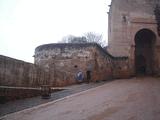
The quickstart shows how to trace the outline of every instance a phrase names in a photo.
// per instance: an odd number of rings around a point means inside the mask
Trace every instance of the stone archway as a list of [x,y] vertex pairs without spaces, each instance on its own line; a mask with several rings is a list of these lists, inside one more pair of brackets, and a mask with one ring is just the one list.
[[152,31],[148,29],[142,29],[138,31],[135,36],[135,71],[137,75],[141,74],[148,75],[152,75],[153,73],[153,71],[154,67],[153,69],[154,53],[154,48],[155,44],[156,36],[153,31]]

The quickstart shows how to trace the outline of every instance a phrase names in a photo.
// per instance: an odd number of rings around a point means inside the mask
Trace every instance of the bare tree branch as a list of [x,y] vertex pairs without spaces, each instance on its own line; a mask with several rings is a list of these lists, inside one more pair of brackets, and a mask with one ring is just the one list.
[[83,35],[86,37],[86,38],[88,42],[94,42],[102,46],[103,48],[106,44],[104,40],[103,42],[103,38],[102,34],[98,34],[93,32],[89,32]]
[[63,37],[63,39],[59,42],[62,43],[96,43],[100,45],[102,47],[106,46],[106,42],[104,41],[103,40],[103,36],[100,34],[99,34],[92,32],[87,32],[89,33],[85,33],[83,36],[79,37],[76,37],[72,35],[70,35]]

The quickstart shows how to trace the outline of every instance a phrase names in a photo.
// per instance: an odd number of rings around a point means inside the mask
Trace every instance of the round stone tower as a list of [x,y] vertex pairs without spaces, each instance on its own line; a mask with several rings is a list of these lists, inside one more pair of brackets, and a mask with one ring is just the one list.
[[47,73],[48,71],[50,75],[49,78],[49,84],[52,86],[63,86],[72,84],[77,83],[77,77],[78,73],[83,73],[83,80],[80,81],[82,82],[87,81],[89,77],[87,76],[92,76],[89,78],[92,78],[91,81],[97,81],[106,79],[110,79],[112,75],[112,68],[111,59],[112,59],[110,55],[104,51],[105,50],[95,43],[81,43],[77,44],[71,43],[66,44],[64,43],[61,43],[57,44],[47,44],[39,46],[35,49],[35,64],[42,67]]

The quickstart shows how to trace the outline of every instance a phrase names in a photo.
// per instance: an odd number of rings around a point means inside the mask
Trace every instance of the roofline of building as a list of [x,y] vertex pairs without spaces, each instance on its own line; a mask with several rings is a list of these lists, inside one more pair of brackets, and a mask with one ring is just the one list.
[[93,46],[93,47],[97,47],[102,54],[106,55],[115,60],[123,59],[127,59],[129,58],[125,56],[117,57],[112,56],[108,51],[102,48],[99,44],[95,43],[51,43],[49,44],[44,44],[37,47],[36,47],[35,51],[47,50],[57,48],[63,48],[67,46],[68,47],[78,48],[81,47],[81,48]]

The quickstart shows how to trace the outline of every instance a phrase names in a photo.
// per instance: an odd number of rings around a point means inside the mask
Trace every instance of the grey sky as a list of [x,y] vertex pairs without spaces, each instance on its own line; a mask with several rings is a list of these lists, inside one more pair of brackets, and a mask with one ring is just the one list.
[[94,32],[98,33],[103,34],[105,40],[107,40],[108,28],[107,23],[108,25],[108,15],[107,17],[108,5],[110,4],[110,0],[0,0],[0,54],[26,61],[33,62],[34,49],[39,45],[44,44],[51,43],[55,43],[60,40],[61,40],[63,36],[72,35],[78,36],[82,35],[87,32]]

